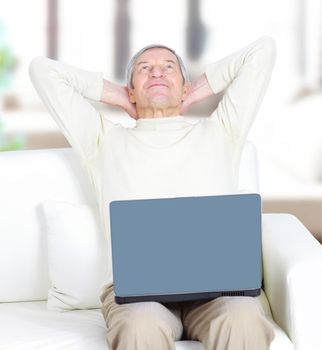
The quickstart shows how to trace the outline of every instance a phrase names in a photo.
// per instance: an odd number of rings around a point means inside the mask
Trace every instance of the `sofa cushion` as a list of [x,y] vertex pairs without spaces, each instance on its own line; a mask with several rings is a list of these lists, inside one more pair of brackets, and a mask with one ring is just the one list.
[[1,278],[0,297],[0,302],[7,302],[41,300],[47,300],[47,291],[50,287],[47,260],[46,237],[43,233],[44,229],[39,216],[40,214],[39,206],[44,200],[49,199],[85,204],[91,204],[96,202],[93,189],[79,160],[71,149],[49,149],[47,150],[28,150],[9,152],[0,152],[0,210],[1,214],[0,227],[0,274]]
[[50,200],[46,200],[41,206],[43,212],[47,237],[49,275],[52,285],[48,293],[48,309],[64,310],[96,308],[102,306],[99,297],[103,284],[105,284],[107,279],[107,251],[105,238],[98,224],[98,208],[93,205],[91,206]]
[[[100,309],[84,310],[77,310],[65,312],[58,312],[46,309],[46,302],[24,302],[22,303],[6,303],[0,304],[0,349],[13,350],[21,349],[28,350],[51,350],[55,349],[78,350],[109,350],[105,340],[106,334],[106,326]],[[271,345],[270,350],[294,350],[294,348],[284,332],[274,323],[275,338]],[[201,343],[196,341],[185,341],[181,340],[176,342],[176,350],[202,350],[204,349]]]
[[57,349],[80,350],[108,350],[105,340],[106,328],[105,323],[100,310],[77,310],[70,312],[57,312],[46,309],[46,302],[41,302],[8,303],[0,304],[0,349],[13,350],[19,349],[28,350],[48,350]]

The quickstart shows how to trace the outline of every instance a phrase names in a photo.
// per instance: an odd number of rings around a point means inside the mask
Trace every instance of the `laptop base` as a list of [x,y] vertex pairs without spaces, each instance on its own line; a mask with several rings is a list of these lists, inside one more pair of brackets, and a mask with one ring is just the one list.
[[262,289],[258,289],[242,291],[235,291],[213,292],[197,293],[165,295],[151,295],[129,296],[125,297],[115,296],[115,302],[118,304],[122,304],[138,302],[151,301],[161,302],[165,303],[170,302],[182,302],[186,301],[214,299],[219,297],[228,296],[240,296],[255,297],[260,295]]

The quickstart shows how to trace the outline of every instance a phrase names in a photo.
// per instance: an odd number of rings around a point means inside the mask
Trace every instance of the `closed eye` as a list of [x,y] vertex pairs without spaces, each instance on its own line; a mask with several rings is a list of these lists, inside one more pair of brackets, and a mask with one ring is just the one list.
[[167,71],[168,72],[173,72],[171,71],[175,70],[175,64],[171,63],[166,63],[168,64],[165,64],[163,69]]
[[150,65],[141,65],[140,69],[139,67],[139,72],[146,72],[150,71],[151,68]]

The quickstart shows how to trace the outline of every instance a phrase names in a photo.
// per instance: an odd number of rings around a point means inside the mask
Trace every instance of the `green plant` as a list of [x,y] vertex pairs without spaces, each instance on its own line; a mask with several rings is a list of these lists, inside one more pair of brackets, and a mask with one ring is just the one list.
[[10,140],[7,140],[4,136],[4,124],[1,118],[0,119],[0,152],[7,151],[11,151],[23,149],[25,145],[25,137],[22,135],[16,135],[14,139]]
[[2,46],[4,47],[0,47],[0,93],[4,92],[6,88],[8,88],[12,79],[12,75],[15,65],[15,60],[11,51],[8,46]]
[[[14,70],[16,65],[16,61],[14,56],[8,44],[6,44],[4,27],[0,20],[0,108],[1,106],[4,92],[8,89],[12,80]],[[9,151],[16,150],[24,148],[25,138],[21,135],[17,135],[12,140],[8,140],[5,136],[4,129],[4,122],[1,113],[1,107],[0,110],[0,151]]]

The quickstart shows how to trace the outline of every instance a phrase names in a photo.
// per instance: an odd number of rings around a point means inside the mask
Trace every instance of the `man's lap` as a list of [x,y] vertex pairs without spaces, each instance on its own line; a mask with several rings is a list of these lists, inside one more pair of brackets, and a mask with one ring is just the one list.
[[108,327],[121,320],[125,322],[135,322],[135,318],[141,321],[143,316],[148,324],[150,322],[156,323],[160,322],[163,326],[166,322],[170,327],[175,328],[175,332],[171,332],[176,340],[184,339],[199,340],[203,336],[200,334],[201,330],[209,328],[209,323],[220,316],[229,314],[240,319],[240,322],[244,322],[247,317],[252,318],[256,318],[256,314],[265,315],[259,297],[222,297],[210,300],[204,300],[166,303],[150,302],[141,302],[117,305],[114,299],[115,294],[112,285],[107,292],[103,292],[101,299],[103,304],[102,310]]

